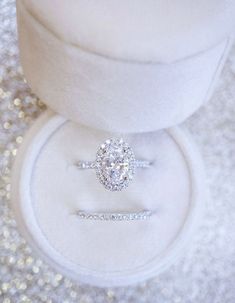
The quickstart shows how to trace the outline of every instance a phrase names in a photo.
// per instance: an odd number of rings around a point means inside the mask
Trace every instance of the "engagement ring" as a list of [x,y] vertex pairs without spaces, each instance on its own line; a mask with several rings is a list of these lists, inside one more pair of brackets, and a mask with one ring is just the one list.
[[128,144],[121,139],[109,139],[104,142],[99,148],[96,154],[96,161],[77,161],[76,166],[80,169],[95,169],[97,177],[100,182],[107,190],[114,191],[120,191],[123,189],[128,187],[129,183],[133,178],[136,168],[147,168],[152,164],[148,161],[144,160],[136,160],[134,153],[132,149]]

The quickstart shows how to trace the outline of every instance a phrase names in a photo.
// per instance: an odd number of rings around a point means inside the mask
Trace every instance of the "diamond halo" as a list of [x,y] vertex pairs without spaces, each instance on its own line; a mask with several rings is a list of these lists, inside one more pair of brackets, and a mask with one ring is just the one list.
[[136,170],[136,168],[146,168],[150,166],[150,162],[143,160],[136,160],[134,153],[131,147],[122,139],[113,138],[105,141],[104,143],[100,145],[96,154],[96,161],[80,161],[76,164],[78,168],[83,169],[95,169],[97,177],[99,181],[107,190],[114,191],[120,191],[127,187],[132,180]]
[[96,174],[101,184],[103,184],[106,189],[113,191],[119,191],[127,187],[132,179],[135,173],[135,157],[132,148],[125,142],[121,139],[110,139],[105,141],[99,148],[96,155]]

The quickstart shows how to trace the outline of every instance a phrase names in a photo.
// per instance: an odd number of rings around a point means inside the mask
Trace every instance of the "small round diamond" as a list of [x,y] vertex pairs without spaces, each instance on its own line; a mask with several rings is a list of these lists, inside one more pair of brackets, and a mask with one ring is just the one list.
[[135,172],[135,157],[133,152],[129,145],[121,139],[110,139],[105,141],[100,147],[97,152],[96,161],[96,172],[100,182],[104,185],[106,189],[113,191],[119,191],[127,187],[129,183],[132,179]]

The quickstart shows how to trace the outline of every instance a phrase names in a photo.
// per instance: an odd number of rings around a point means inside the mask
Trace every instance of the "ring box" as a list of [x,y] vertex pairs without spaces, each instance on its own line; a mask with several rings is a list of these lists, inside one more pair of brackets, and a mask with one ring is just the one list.
[[[120,1],[117,8],[113,2],[102,1],[98,4],[75,1],[52,3],[45,1],[17,0],[17,11],[21,61],[26,78],[32,89],[50,108],[39,118],[28,133],[17,156],[12,178],[12,204],[20,230],[41,257],[58,270],[77,281],[81,281],[99,286],[117,286],[137,283],[155,276],[175,262],[184,252],[194,231],[199,224],[206,195],[203,165],[194,144],[185,130],[172,126],[184,120],[209,98],[227,55],[232,39],[231,32],[234,14],[234,4],[226,5],[221,2],[204,1],[203,8],[198,2],[178,0],[169,6],[163,1],[136,2],[134,9],[131,1]],[[92,170],[78,171],[73,163],[79,160],[94,160],[97,147],[107,138],[122,136],[132,147],[137,157],[155,162],[152,168],[139,170],[130,186],[122,192],[108,192],[98,182]],[[146,208],[156,211],[156,215],[147,221],[114,222],[82,221],[76,218],[74,211],[81,208],[90,211],[133,211]],[[190,10],[191,18],[187,18]]]

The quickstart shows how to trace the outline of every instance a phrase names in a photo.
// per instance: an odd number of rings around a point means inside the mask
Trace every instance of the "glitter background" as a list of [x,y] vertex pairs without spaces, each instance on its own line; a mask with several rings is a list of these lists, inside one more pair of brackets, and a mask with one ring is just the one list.
[[209,103],[192,116],[184,125],[192,134],[199,147],[205,161],[208,185],[211,193],[211,200],[207,202],[206,214],[199,232],[195,236],[191,245],[182,260],[163,274],[152,280],[134,287],[107,289],[101,289],[81,284],[77,285],[60,274],[55,272],[34,255],[31,249],[19,234],[13,215],[9,207],[11,166],[25,132],[45,107],[31,92],[24,80],[18,61],[18,53],[16,37],[15,10],[14,0],[0,0],[0,7],[0,303],[41,302],[71,303],[75,302],[84,303],[128,302],[141,303],[153,302],[188,303],[192,302],[215,303],[235,303],[235,147],[235,46],[231,51],[215,92]]

